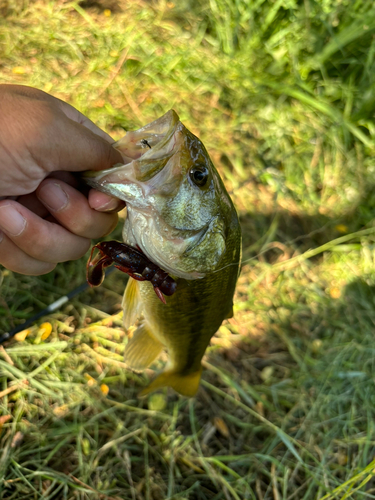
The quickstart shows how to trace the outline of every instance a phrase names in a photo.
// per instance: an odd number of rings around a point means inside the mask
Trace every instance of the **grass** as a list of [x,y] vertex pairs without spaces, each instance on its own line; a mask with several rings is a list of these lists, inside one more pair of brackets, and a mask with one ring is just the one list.
[[[136,395],[152,374],[152,369],[139,376],[125,369],[122,360],[124,333],[121,328],[121,300],[126,277],[114,272],[97,291],[87,291],[32,327],[26,340],[9,342],[0,353],[0,499],[74,499],[325,500],[375,498],[375,389],[374,385],[375,249],[374,209],[375,153],[375,6],[364,0],[280,0],[140,1],[57,2],[0,0],[0,81],[36,86],[72,103],[116,139],[174,107],[186,125],[202,139],[211,154],[238,209],[243,230],[244,261],[236,292],[234,317],[223,324],[207,352],[200,392],[190,401],[165,391],[140,400]],[[0,270],[0,330],[7,331],[84,281],[86,259],[61,264],[48,276],[28,277]],[[42,323],[49,322],[53,330],[48,337]]]

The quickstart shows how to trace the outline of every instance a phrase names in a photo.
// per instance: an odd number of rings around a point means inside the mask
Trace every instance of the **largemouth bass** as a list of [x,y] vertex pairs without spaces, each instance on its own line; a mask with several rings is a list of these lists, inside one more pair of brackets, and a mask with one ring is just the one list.
[[201,141],[182,124],[174,111],[170,110],[162,117],[136,131],[129,132],[113,146],[123,154],[124,165],[100,172],[87,179],[90,185],[126,202],[127,216],[123,231],[123,239],[126,244],[139,248],[149,259],[171,275],[177,281],[177,291],[163,303],[157,297],[150,282],[129,279],[124,296],[124,325],[127,329],[138,320],[137,326],[125,348],[125,361],[132,370],[142,371],[156,359],[165,347],[169,353],[167,367],[142,391],[141,396],[168,385],[184,396],[193,396],[197,392],[202,370],[201,361],[210,340],[225,319],[232,316],[233,297],[241,259],[241,232],[237,213],[220,177]]

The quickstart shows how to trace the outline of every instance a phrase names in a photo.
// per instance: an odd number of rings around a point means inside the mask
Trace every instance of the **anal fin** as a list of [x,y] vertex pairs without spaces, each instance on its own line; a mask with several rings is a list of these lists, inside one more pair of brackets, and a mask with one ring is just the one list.
[[164,347],[162,343],[153,337],[146,323],[142,322],[129,340],[125,348],[124,359],[125,363],[131,368],[137,371],[141,371],[148,367],[160,354]]
[[160,388],[168,386],[172,388],[181,395],[188,397],[193,397],[196,393],[199,387],[202,370],[202,368],[196,372],[184,375],[171,370],[166,371],[157,376],[147,387],[140,392],[139,396],[142,397]]

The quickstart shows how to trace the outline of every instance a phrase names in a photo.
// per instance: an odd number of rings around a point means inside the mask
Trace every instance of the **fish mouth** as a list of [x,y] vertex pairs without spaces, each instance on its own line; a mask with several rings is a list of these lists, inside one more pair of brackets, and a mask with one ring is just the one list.
[[[100,171],[88,171],[83,174],[83,178],[90,186],[126,202],[127,206],[131,204],[141,210],[152,210],[153,200],[151,195],[156,192],[169,196],[177,191],[181,178],[178,161],[173,169],[170,159],[178,152],[182,139],[182,131],[184,127],[175,111],[170,109],[165,115],[137,130],[129,132],[112,146],[121,153],[124,159],[124,164]],[[164,168],[168,163],[172,168]]]
[[165,115],[137,130],[128,132],[124,137],[112,145],[116,149],[121,153],[124,163],[116,165],[109,169],[98,171],[90,171],[83,173],[83,179],[91,186],[121,199],[126,202],[128,196],[132,197],[131,193],[127,193],[122,187],[135,182],[147,182],[161,171],[169,160],[175,154],[177,147],[177,133],[179,128],[183,127],[175,110],[169,110]]
[[144,160],[152,157],[153,160],[163,154],[168,154],[173,147],[170,142],[177,126],[180,122],[177,113],[173,110],[169,110],[165,115],[137,130],[129,132],[112,146],[121,153],[125,160],[133,161],[143,157]]

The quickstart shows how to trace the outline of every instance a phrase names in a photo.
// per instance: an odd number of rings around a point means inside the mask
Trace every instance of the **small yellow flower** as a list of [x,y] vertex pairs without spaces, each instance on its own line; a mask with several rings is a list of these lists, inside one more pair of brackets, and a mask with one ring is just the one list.
[[336,287],[332,287],[331,289],[330,287],[329,293],[332,298],[337,299],[341,297],[341,293],[340,289]]
[[312,350],[315,354],[319,352],[322,346],[322,340],[318,339],[314,339],[314,340],[311,345]]
[[104,396],[107,396],[109,392],[109,388],[108,385],[104,384],[101,384],[100,389]]
[[118,51],[114,50],[111,50],[109,53],[110,57],[116,58],[116,56],[117,58],[119,54]]
[[67,404],[63,404],[63,405],[54,408],[53,411],[54,415],[58,418],[64,418],[69,412],[69,407]]
[[106,17],[110,17],[112,13],[110,9],[105,9],[103,12],[104,16]]
[[348,233],[348,227],[346,225],[342,224],[339,224],[335,226],[335,229],[340,233],[344,233],[342,234]]
[[15,66],[17,67],[13,67],[12,70],[13,73],[18,75],[22,75],[26,73],[26,69],[24,67],[20,66]]
[[27,336],[30,332],[31,331],[29,328],[18,333],[14,336],[15,340],[19,341],[20,342],[24,341]]
[[50,335],[52,331],[52,327],[51,323],[47,322],[45,322],[41,324],[39,329],[39,333],[41,333],[41,340],[43,340],[47,339]]

